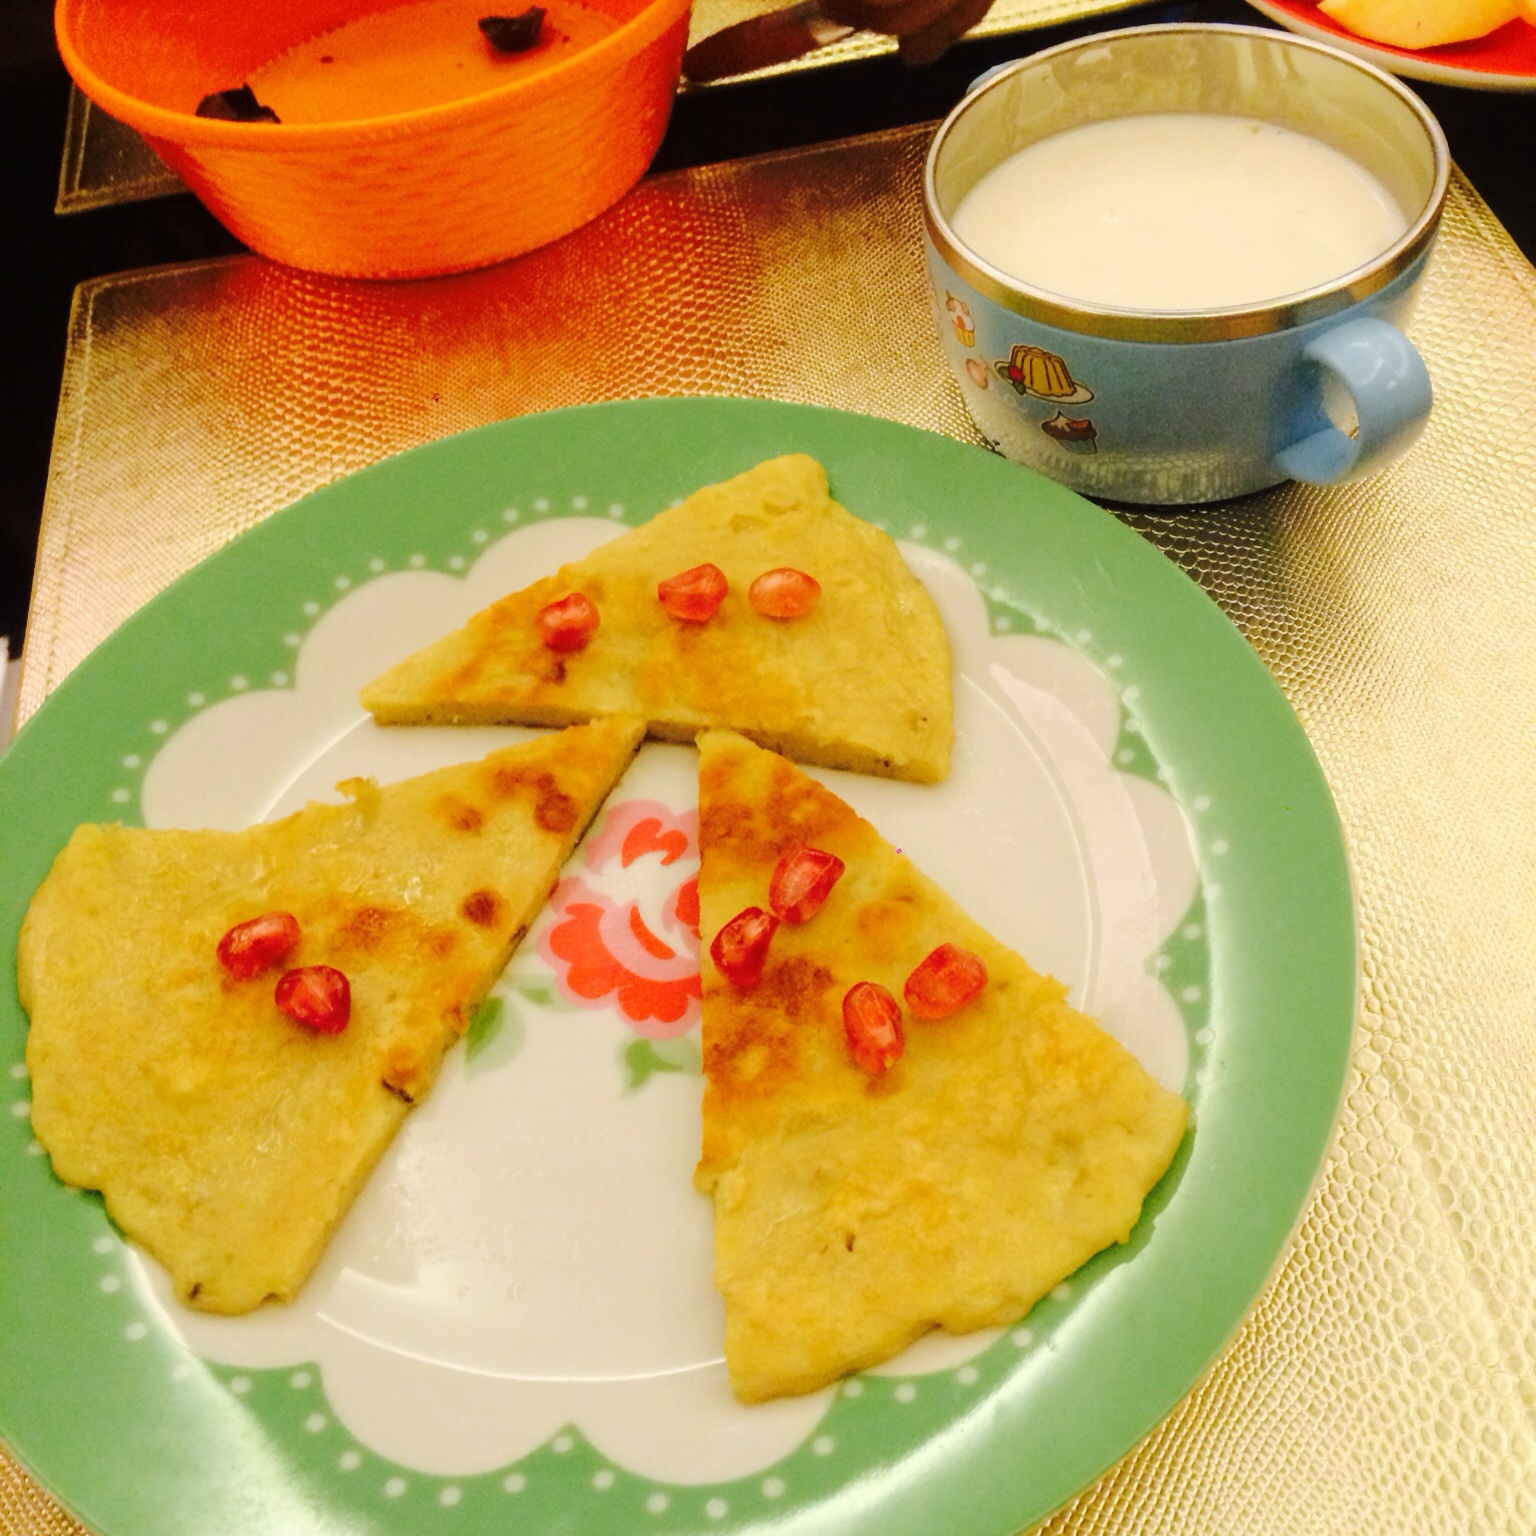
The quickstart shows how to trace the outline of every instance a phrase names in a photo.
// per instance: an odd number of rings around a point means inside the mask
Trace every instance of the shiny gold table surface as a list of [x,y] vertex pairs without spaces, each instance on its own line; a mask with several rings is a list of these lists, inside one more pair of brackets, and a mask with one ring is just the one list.
[[[1536,1527],[1536,638],[1536,275],[1466,183],[1457,178],[1414,328],[1438,389],[1428,431],[1406,460],[1368,483],[1334,490],[1289,486],[1216,508],[1120,514],[1220,602],[1273,672],[1309,734],[1341,812],[1356,884],[1363,963],[1355,1056],[1336,1136],[1308,1209],[1259,1306],[1208,1375],[1145,1443],[1041,1528],[1055,1536],[1528,1536]],[[919,239],[919,183],[925,128],[651,178],[588,230],[517,263],[445,280],[376,286],[312,277],[247,256],[123,274],[82,287],[73,315],[21,686],[24,717],[127,615],[198,560],[296,497],[393,452],[505,416],[607,398],[708,393],[810,402],[888,417],[976,443],[930,319]],[[29,1536],[79,1529],[12,1462],[0,1460],[0,1533]]]

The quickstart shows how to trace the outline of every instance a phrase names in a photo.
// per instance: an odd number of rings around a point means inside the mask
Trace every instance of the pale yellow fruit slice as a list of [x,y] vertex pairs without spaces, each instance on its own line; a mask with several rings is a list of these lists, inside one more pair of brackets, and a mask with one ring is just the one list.
[[1482,37],[1513,20],[1519,13],[1521,0],[1321,0],[1320,10],[1350,32],[1365,39],[1407,49],[1423,49]]

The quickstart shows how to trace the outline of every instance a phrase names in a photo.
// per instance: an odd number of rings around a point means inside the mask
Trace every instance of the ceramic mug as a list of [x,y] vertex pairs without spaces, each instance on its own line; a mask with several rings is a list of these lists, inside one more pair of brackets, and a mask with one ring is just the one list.
[[[1174,25],[1120,30],[1065,44],[985,74],[939,127],[927,156],[924,192],[926,246],[936,317],[969,413],[992,448],[1086,494],[1138,503],[1180,504],[1234,497],[1291,479],[1329,485],[1370,474],[1408,451],[1429,413],[1432,389],[1423,362],[1403,330],[1439,224],[1451,164],[1443,134],[1428,109],[1397,80],[1359,59],[1289,34],[1238,26]],[[1391,193],[1408,221],[1404,234],[1370,261],[1321,286],[1240,307],[1156,311],[1109,307],[1032,287],[979,257],[957,237],[950,220],[961,200],[990,169],[1030,144],[1087,123],[1150,113],[1209,113],[1257,119],[1318,139],[1357,162]]]

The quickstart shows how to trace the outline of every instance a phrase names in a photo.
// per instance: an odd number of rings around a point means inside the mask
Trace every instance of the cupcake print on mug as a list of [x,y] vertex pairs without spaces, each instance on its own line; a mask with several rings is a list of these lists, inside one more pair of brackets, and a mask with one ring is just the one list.
[[945,292],[945,309],[954,328],[957,338],[963,346],[969,347],[975,344],[975,324],[969,307],[964,300],[956,297],[951,293]]
[[1098,432],[1091,418],[1067,416],[1059,406],[1085,404],[1094,398],[1093,391],[1075,379],[1062,357],[1041,347],[1019,344],[1012,348],[1009,358],[995,362],[996,374],[1010,384],[1018,394],[1056,405],[1055,412],[1039,423],[1040,431],[1055,444],[1073,453],[1097,453]]

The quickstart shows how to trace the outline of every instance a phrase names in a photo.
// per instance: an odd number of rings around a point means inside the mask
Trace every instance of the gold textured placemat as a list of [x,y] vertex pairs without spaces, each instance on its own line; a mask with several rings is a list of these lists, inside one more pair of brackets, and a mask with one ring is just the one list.
[[61,214],[84,212],[98,208],[174,194],[188,190],[181,180],[138,133],[99,108],[74,85],[69,94],[55,212]]
[[[1335,490],[1290,486],[1201,512],[1122,514],[1221,602],[1279,680],[1309,734],[1341,810],[1357,887],[1364,975],[1356,1053],[1334,1146],[1294,1241],[1255,1312],[1195,1392],[1127,1459],[1040,1528],[1043,1536],[1530,1536],[1536,1525],[1536,653],[1536,274],[1459,176],[1413,329],[1436,381],[1437,405],[1423,440],[1399,466],[1363,485]],[[911,130],[657,178],[561,245],[486,272],[413,284],[347,284],[243,258],[108,278],[81,289],[73,318],[21,693],[25,715],[125,616],[197,560],[297,496],[393,451],[505,416],[600,398],[719,392],[843,406],[978,441],[947,373],[928,307],[919,236],[919,171],[929,129]],[[77,1531],[20,1472],[0,1458],[0,1533],[23,1536]]]

